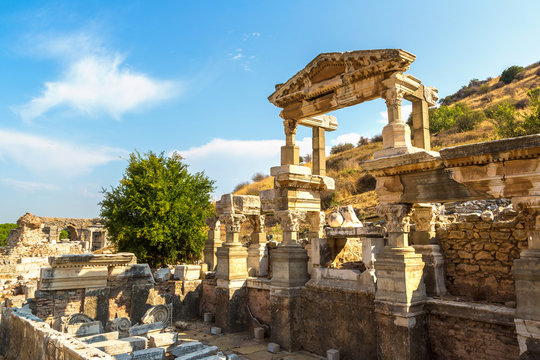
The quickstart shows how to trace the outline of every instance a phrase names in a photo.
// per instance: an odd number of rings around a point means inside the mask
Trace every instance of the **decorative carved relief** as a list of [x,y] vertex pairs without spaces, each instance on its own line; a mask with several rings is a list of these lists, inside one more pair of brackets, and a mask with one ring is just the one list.
[[388,232],[410,232],[410,228],[411,204],[382,204],[377,206],[376,211],[378,215],[386,219],[386,227]]
[[315,232],[322,233],[324,228],[324,226],[326,219],[325,214],[322,210],[321,212],[308,212],[307,215],[307,219],[309,223],[311,232]]
[[283,123],[284,128],[286,136],[287,135],[295,135],[297,131],[297,121],[293,120],[284,120]]
[[91,317],[86,314],[82,313],[71,314],[64,322],[63,325],[63,331],[67,333],[68,326],[83,323],[89,323],[95,321]]
[[411,216],[412,221],[415,223],[415,231],[431,232],[435,232],[434,211],[434,206],[425,204],[416,204],[413,208],[413,212]]
[[109,332],[115,331],[124,332],[128,331],[128,330],[131,325],[131,321],[126,317],[119,317],[109,322],[106,327],[106,331]]
[[265,224],[265,216],[263,215],[256,215],[254,216],[248,216],[248,218],[253,227],[253,232],[264,232]]
[[141,319],[142,324],[146,324],[160,322],[166,325],[170,322],[171,316],[171,311],[169,307],[165,305],[157,305],[150,308],[144,315]]
[[290,232],[299,232],[299,221],[306,215],[303,212],[290,210],[285,211],[279,211],[275,214],[279,222],[282,227],[283,231]]

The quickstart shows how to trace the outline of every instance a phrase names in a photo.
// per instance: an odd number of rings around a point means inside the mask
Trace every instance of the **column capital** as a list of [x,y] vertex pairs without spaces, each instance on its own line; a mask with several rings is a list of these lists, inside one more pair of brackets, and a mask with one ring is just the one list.
[[409,232],[410,228],[410,219],[412,207],[411,204],[405,204],[399,203],[397,204],[382,204],[377,206],[376,210],[377,214],[385,219],[387,223],[386,226],[388,233],[405,233]]
[[215,230],[220,227],[221,223],[220,222],[219,217],[215,216],[213,217],[209,217],[205,218],[205,222],[206,224],[210,229],[211,230]]
[[248,219],[252,225],[254,230],[253,232],[264,232],[265,226],[265,216],[263,215],[252,215],[248,216]]
[[229,214],[225,215],[220,215],[219,220],[225,224],[227,233],[231,232],[232,233],[236,233],[240,232],[240,228],[242,223],[246,220],[246,216],[245,215],[233,214]]
[[297,131],[297,122],[296,120],[288,119],[289,120],[284,120],[283,122],[285,133],[285,135],[295,135]]
[[320,212],[307,212],[306,216],[309,223],[311,233],[318,233],[318,237],[321,237],[323,233],[325,221],[326,221],[325,217],[325,213],[322,211]]
[[300,211],[290,210],[286,210],[284,211],[279,211],[275,213],[275,215],[279,222],[282,227],[283,231],[288,232],[299,232],[299,223],[301,219],[306,215]]

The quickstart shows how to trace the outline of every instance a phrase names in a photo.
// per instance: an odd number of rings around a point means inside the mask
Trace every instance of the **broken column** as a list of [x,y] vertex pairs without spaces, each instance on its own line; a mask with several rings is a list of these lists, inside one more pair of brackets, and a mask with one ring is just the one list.
[[265,219],[264,215],[252,215],[248,217],[253,227],[253,232],[251,235],[251,243],[248,250],[248,274],[251,276],[264,276],[268,275],[268,252],[266,246],[266,235],[264,227],[264,223]]
[[293,120],[283,120],[284,129],[286,137],[286,145],[281,148],[281,165],[291,164],[298,165],[299,163],[299,147],[295,145],[295,137],[297,129],[297,122]]
[[424,281],[427,295],[432,296],[438,296],[446,294],[445,278],[444,271],[444,259],[440,247],[437,242],[436,237],[434,217],[434,206],[430,204],[417,203],[413,207],[412,219],[415,225],[415,230],[412,234],[413,247],[417,253],[422,255],[422,259],[425,264],[424,273]]
[[423,309],[426,299],[425,287],[422,278],[424,265],[421,254],[416,254],[414,248],[408,245],[409,226],[411,211],[411,204],[383,204],[378,206],[377,211],[381,217],[386,218],[387,236],[387,244],[375,263],[375,269],[377,280],[377,288],[375,298],[375,308],[377,324],[379,359],[422,359],[427,358],[427,348],[425,328],[426,317]]
[[[313,248],[313,244],[324,237],[325,237],[324,230],[325,218],[325,214],[322,210],[321,212],[307,212],[307,221],[309,225],[308,238],[308,243],[305,247],[309,258],[308,263],[308,273],[311,274],[314,263],[312,254]],[[318,261],[316,265],[319,265]]]
[[208,237],[203,251],[204,257],[204,261],[208,266],[208,271],[214,271],[217,264],[216,251],[222,244],[220,236],[220,228],[221,224],[218,217],[209,217],[204,220],[209,228]]
[[516,292],[516,308],[515,319],[516,329],[520,351],[520,359],[533,359],[540,358],[540,308],[538,300],[540,297],[540,196],[529,196],[527,197],[513,198],[512,201],[515,209],[520,210],[525,217],[525,225],[528,232],[528,248],[521,251],[519,259],[514,260],[514,267],[513,272],[515,280]]

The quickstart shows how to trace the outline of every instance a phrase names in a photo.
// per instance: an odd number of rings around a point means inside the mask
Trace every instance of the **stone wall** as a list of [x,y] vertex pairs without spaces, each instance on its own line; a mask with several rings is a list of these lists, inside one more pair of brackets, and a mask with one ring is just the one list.
[[0,353],[9,360],[92,360],[90,359],[114,360],[111,356],[66,334],[61,333],[52,329],[40,319],[17,308],[10,309],[2,309],[1,324],[1,336]]
[[319,354],[325,354],[328,349],[338,349],[343,360],[351,360],[360,358],[368,360],[377,358],[377,339],[374,306],[374,294],[363,292],[355,292],[334,288],[322,288],[309,286],[303,289],[295,318],[298,323],[298,328],[303,330],[298,335],[303,349]]
[[509,209],[494,214],[488,211],[481,213],[461,214],[451,218],[451,222],[440,227],[437,231],[437,238],[444,254],[446,278],[446,286],[450,294],[475,301],[504,302],[515,301],[515,287],[512,273],[513,261],[519,257],[520,250],[527,247],[527,237],[522,216]]
[[437,301],[428,301],[427,307],[429,312],[428,321],[429,338],[431,354],[431,358],[435,360],[442,359],[465,360],[511,360],[519,358],[519,348],[513,320],[513,309],[498,306],[464,303]]

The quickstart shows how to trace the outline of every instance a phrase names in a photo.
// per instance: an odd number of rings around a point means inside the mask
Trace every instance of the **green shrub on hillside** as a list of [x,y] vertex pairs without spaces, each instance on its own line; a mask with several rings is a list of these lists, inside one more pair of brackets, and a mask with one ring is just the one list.
[[514,65],[506,69],[501,73],[500,82],[507,84],[511,83],[515,78],[517,74],[523,71],[524,69],[523,67]]
[[5,224],[0,224],[0,245],[1,247],[6,246],[7,242],[7,238],[11,230],[17,228],[17,224],[9,223],[3,223]]
[[536,134],[540,133],[540,88],[529,90],[527,94],[529,98],[529,113],[520,113],[516,112],[516,105],[508,102],[504,102],[486,109],[486,115],[494,125],[498,136],[504,138]]
[[461,132],[473,130],[483,119],[485,116],[481,111],[473,111],[465,104],[458,103],[451,107],[442,104],[439,108],[430,109],[429,113],[430,119],[430,133],[437,133],[443,130],[456,129],[456,131]]
[[334,155],[345,151],[350,150],[354,148],[354,145],[350,143],[345,143],[343,144],[338,144],[332,147],[330,151],[330,154]]

